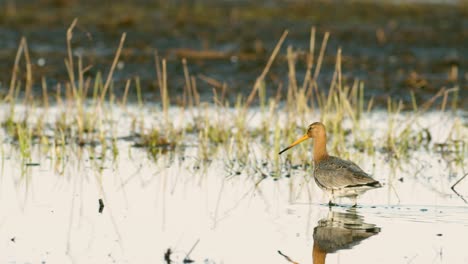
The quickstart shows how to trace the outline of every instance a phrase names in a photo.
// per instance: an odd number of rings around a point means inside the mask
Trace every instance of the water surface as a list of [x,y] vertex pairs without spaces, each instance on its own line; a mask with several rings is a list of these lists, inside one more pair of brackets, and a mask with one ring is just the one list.
[[[198,263],[289,263],[278,251],[299,263],[312,263],[313,250],[317,259],[325,257],[328,263],[467,263],[468,256],[463,243],[468,232],[468,205],[449,188],[466,173],[466,166],[457,164],[442,154],[423,150],[413,152],[409,160],[394,162],[385,153],[377,152],[374,156],[352,151],[352,159],[385,185],[379,189],[370,191],[360,198],[358,208],[350,208],[351,201],[344,199],[340,201],[341,205],[330,209],[326,204],[328,199],[311,178],[311,169],[298,168],[293,158],[288,177],[268,177],[269,163],[263,166],[255,161],[267,160],[261,143],[252,143],[248,164],[237,169],[238,173],[232,173],[231,158],[221,149],[213,153],[209,162],[200,161],[198,141],[189,142],[184,147],[153,158],[144,149],[134,147],[133,142],[118,140],[119,154],[114,161],[111,154],[104,157],[98,154],[100,147],[79,147],[72,144],[65,148],[62,158],[37,146],[33,147],[31,160],[39,166],[25,166],[15,145],[1,129],[0,136],[3,140],[0,182],[0,263],[165,263],[164,254],[175,263],[183,263],[184,259],[191,259]],[[439,126],[431,125],[444,121],[449,127],[460,120],[460,115],[437,113],[427,113],[418,118],[415,126],[428,127],[435,143],[445,140],[447,131]],[[386,126],[385,116],[377,112],[365,116],[363,122],[377,128]],[[464,180],[455,189],[466,199],[468,193],[468,180]],[[125,134],[126,118],[116,119],[120,134]],[[150,118],[158,113],[149,108],[147,112],[148,120],[158,120]],[[103,200],[104,210],[99,214],[99,199]],[[172,113],[188,111],[174,108]],[[253,117],[252,126],[258,125]]]

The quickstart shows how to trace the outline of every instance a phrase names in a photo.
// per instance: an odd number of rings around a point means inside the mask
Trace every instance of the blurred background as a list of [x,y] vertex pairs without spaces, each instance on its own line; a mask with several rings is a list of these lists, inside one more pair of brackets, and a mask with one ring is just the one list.
[[285,52],[288,46],[304,55],[297,58],[296,71],[298,80],[303,80],[306,69],[306,53],[309,49],[311,28],[316,27],[315,53],[317,57],[325,31],[330,34],[318,83],[321,89],[328,89],[335,67],[337,49],[342,47],[342,66],[344,81],[350,85],[357,79],[364,82],[367,99],[373,97],[377,105],[384,106],[388,96],[411,103],[410,91],[414,92],[418,101],[428,100],[442,88],[459,87],[460,107],[467,109],[468,98],[468,1],[293,1],[265,0],[257,1],[235,0],[168,1],[146,0],[129,1],[49,0],[28,1],[0,0],[0,96],[7,93],[17,50],[22,37],[26,38],[32,63],[34,87],[39,94],[42,78],[52,87],[69,79],[64,61],[67,55],[66,31],[74,19],[79,19],[72,38],[73,54],[82,57],[84,66],[90,66],[87,74],[93,78],[100,71],[106,76],[123,32],[128,34],[114,77],[114,92],[123,92],[126,79],[140,78],[146,101],[158,100],[159,94],[156,78],[155,53],[167,59],[169,92],[175,101],[185,88],[182,58],[186,58],[191,74],[197,77],[197,87],[203,99],[210,100],[214,90],[225,87],[226,96],[233,102],[239,94],[248,95],[256,79],[261,73],[273,49],[285,30],[289,30],[289,34],[266,79],[267,94],[275,95],[280,87],[285,94],[288,83],[288,65]]

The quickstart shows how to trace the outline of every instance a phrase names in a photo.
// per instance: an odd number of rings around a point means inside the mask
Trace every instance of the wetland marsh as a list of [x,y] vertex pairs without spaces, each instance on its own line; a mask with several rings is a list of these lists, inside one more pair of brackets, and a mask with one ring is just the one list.
[[[299,1],[289,5],[273,4],[264,9],[241,1],[236,5],[228,2],[197,4],[149,4],[146,11],[136,4],[127,16],[96,22],[101,6],[84,18],[85,5],[78,9],[75,1],[44,2],[49,11],[29,13],[37,5],[19,1],[0,22],[0,31],[8,37],[0,43],[0,100],[0,263],[324,263],[468,263],[465,241],[468,233],[468,123],[466,75],[467,48],[458,41],[466,35],[467,21],[463,3],[450,5],[350,4],[319,2],[310,6]],[[347,198],[338,200],[338,206],[328,207],[328,198],[314,183],[311,143],[304,143],[279,157],[278,152],[304,133],[308,125],[315,121],[322,121],[327,128],[329,153],[353,161],[384,185],[361,196],[355,209]],[[231,24],[241,29],[260,21],[258,25],[248,29],[255,32],[278,25],[289,30],[272,30],[272,35],[255,34],[245,42],[221,31],[225,12]],[[325,14],[335,6],[338,13],[350,8],[348,15],[335,21],[300,8],[321,6]],[[431,39],[426,46],[402,32],[414,27],[420,38]],[[434,17],[447,18],[443,24],[426,20],[426,10],[434,10]],[[145,33],[163,30],[167,35],[151,42]],[[222,25],[215,26],[200,14],[213,14]],[[281,8],[286,8],[284,23],[273,18]],[[157,30],[144,21],[158,21],[167,18]],[[387,11],[380,18],[362,7]],[[34,35],[34,31],[51,33],[47,41]],[[129,6],[118,4],[106,11],[111,14]],[[414,51],[409,59],[400,53],[401,48]],[[349,30],[343,20],[363,31]],[[371,31],[375,39],[359,38],[365,35]],[[167,19],[168,14],[176,14],[176,20]],[[441,34],[446,41],[431,37]],[[188,40],[198,39],[200,46]],[[432,31],[419,31],[430,26]]]

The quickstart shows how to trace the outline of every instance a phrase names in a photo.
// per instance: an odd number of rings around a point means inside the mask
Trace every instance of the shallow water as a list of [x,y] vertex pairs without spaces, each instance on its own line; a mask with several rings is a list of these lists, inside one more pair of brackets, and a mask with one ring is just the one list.
[[[211,161],[201,163],[196,142],[176,151],[161,155],[154,161],[144,149],[132,147],[134,143],[122,140],[118,142],[119,154],[114,161],[110,155],[99,158],[99,146],[93,152],[91,147],[80,148],[72,145],[66,148],[63,163],[58,157],[35,146],[31,160],[39,166],[23,166],[17,148],[1,129],[0,136],[3,140],[0,182],[0,263],[166,263],[163,256],[171,249],[170,259],[175,263],[183,263],[185,257],[199,263],[288,263],[278,251],[299,263],[312,263],[313,248],[317,259],[325,257],[327,263],[468,263],[465,241],[468,233],[468,206],[464,200],[468,195],[468,179],[457,185],[456,190],[465,197],[460,198],[449,188],[466,173],[466,166],[455,164],[441,154],[419,150],[414,152],[409,160],[395,163],[384,153],[377,152],[373,157],[355,153],[352,157],[360,166],[384,184],[382,188],[370,191],[359,199],[359,206],[355,209],[350,208],[350,200],[342,199],[340,205],[329,210],[327,197],[316,186],[310,175],[310,169],[290,169],[290,177],[263,177],[254,163],[240,169],[238,174],[232,172],[225,152],[219,150],[211,156]],[[434,142],[444,141],[447,131],[440,127],[430,125],[444,121],[449,128],[459,118],[449,113],[426,113],[418,118],[415,126],[429,127]],[[377,128],[385,126],[384,116],[380,113],[371,113],[362,120],[363,126]],[[263,145],[254,143],[249,158],[266,159],[262,154]],[[124,132],[125,117],[117,120],[120,133]],[[99,214],[99,199],[103,200],[104,210]],[[178,111],[184,110],[170,109],[175,117]],[[150,107],[147,111],[148,118],[152,120]],[[252,120],[252,126],[258,123],[255,116]]]

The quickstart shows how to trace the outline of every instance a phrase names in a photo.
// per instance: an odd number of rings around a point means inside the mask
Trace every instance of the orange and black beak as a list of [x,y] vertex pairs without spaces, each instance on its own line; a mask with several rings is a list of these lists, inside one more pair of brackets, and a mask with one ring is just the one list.
[[305,135],[300,138],[287,147],[278,153],[281,154],[286,151],[302,142],[310,138],[309,137],[306,133]]

